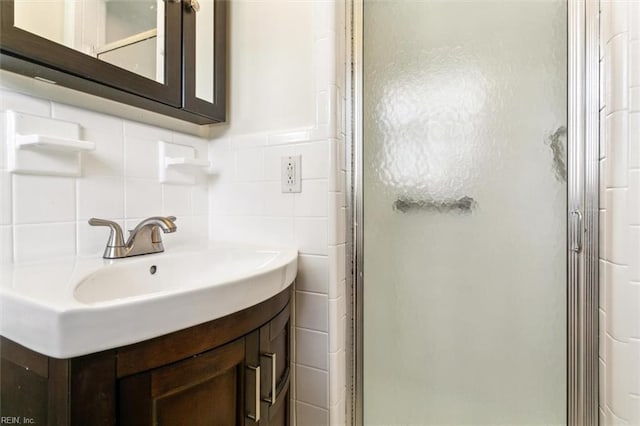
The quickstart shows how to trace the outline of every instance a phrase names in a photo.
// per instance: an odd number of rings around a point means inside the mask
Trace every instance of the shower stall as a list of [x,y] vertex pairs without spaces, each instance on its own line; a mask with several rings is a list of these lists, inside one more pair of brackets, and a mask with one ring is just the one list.
[[351,408],[353,425],[560,425],[597,424],[597,90],[597,62],[598,2],[570,0],[433,0],[411,1],[367,0],[352,3],[353,58],[352,149],[353,264]]

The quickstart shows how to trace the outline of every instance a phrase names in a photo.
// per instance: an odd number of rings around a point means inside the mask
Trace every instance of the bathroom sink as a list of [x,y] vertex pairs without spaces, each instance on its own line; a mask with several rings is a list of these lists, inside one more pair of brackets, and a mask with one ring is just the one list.
[[115,260],[106,260],[97,257],[65,259],[47,262],[7,265],[0,268],[0,335],[38,352],[57,358],[69,358],[138,342],[222,317],[260,303],[283,290],[294,280],[297,270],[297,251],[293,249],[278,249],[241,244],[211,243],[206,246],[176,249],[162,253]]
[[74,298],[84,304],[97,304],[111,301],[115,302],[134,297],[146,297],[177,292],[204,287],[225,285],[243,278],[259,275],[265,267],[273,263],[281,253],[277,251],[235,249],[237,250],[226,250],[214,253],[210,250],[191,253],[166,254],[162,256],[139,257],[127,262],[115,262],[92,273],[80,281],[74,291]]

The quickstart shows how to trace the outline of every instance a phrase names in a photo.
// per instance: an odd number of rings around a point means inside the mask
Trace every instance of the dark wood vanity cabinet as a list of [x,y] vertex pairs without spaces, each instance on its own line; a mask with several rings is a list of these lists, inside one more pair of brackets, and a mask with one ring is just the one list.
[[123,425],[228,425],[236,425],[243,424],[242,398],[240,392],[243,387],[243,371],[245,355],[245,339],[238,339],[221,347],[172,364],[123,378],[118,381],[118,424]]
[[[290,353],[287,349],[290,344],[290,334],[289,311],[286,309],[259,330],[259,346],[261,373],[261,395],[262,407],[261,413],[269,425],[287,425],[289,413],[290,363],[289,357]],[[254,349],[252,353],[257,353]]]
[[290,289],[260,304],[223,318],[133,345],[75,358],[63,360],[43,356],[2,337],[0,349],[2,360],[0,372],[0,416],[21,418],[23,424],[30,420],[35,424],[86,426],[113,425],[222,426],[289,425],[290,349]]

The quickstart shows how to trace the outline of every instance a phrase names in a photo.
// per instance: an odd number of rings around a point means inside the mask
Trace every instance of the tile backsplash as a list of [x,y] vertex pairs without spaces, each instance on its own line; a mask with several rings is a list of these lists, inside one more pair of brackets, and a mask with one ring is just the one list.
[[82,128],[82,138],[96,143],[96,150],[83,154],[83,171],[80,177],[60,177],[8,173],[5,158],[6,141],[4,116],[0,122],[2,146],[0,157],[0,260],[4,262],[21,262],[72,255],[86,255],[102,253],[109,234],[108,228],[88,226],[87,220],[92,216],[114,220],[127,229],[132,229],[139,220],[152,215],[177,215],[178,233],[164,236],[166,246],[208,238],[208,178],[204,175],[199,175],[195,185],[180,185],[160,184],[158,180],[158,140],[193,146],[196,150],[198,158],[207,159],[207,140],[33,97],[4,89],[0,93],[0,114],[11,110],[78,123]]

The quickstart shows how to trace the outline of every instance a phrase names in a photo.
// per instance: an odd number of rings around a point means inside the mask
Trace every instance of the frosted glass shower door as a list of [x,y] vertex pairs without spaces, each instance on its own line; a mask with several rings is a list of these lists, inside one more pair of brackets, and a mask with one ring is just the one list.
[[451,0],[393,1],[365,0],[363,8],[363,155],[362,160],[363,206],[363,408],[365,425],[549,425],[566,423],[566,291],[567,283],[566,236],[567,4],[562,0],[455,1]]

